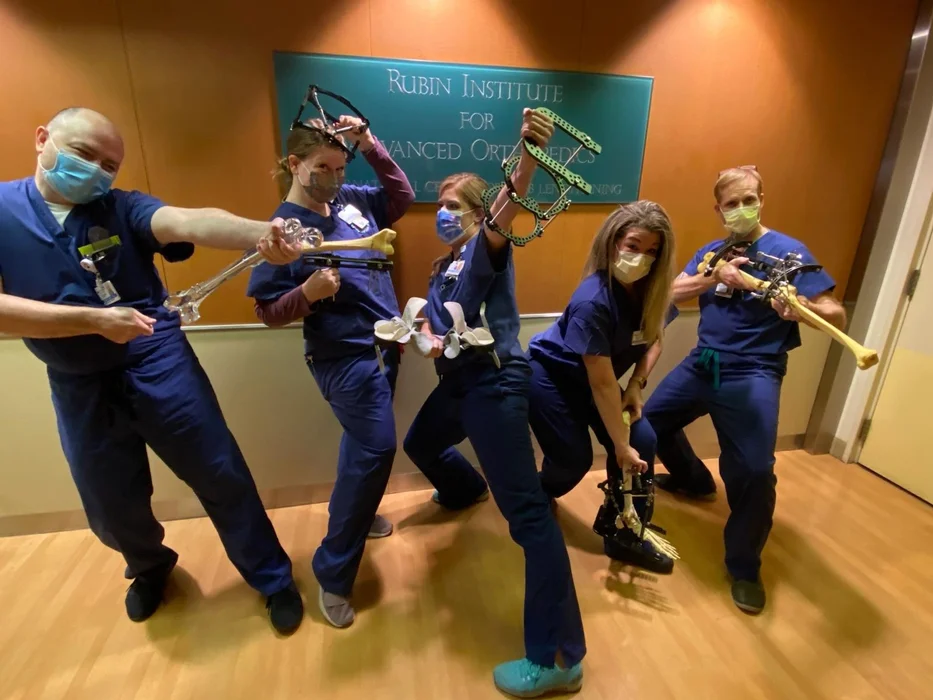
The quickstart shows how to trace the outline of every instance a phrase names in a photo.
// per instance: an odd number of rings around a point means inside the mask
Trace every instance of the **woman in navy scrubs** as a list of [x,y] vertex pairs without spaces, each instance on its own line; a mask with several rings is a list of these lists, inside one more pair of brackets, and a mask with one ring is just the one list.
[[[487,184],[477,175],[465,173],[448,177],[439,188],[437,234],[451,249],[450,255],[439,263],[431,282],[423,333],[435,333],[432,351],[440,381],[415,418],[403,445],[406,453],[437,489],[434,500],[449,509],[463,509],[487,497],[489,489],[509,525],[511,536],[525,552],[525,658],[500,665],[494,670],[494,681],[501,690],[525,698],[555,691],[574,691],[581,687],[585,640],[566,547],[538,478],[528,424],[528,386],[531,373],[518,339],[519,324],[510,241],[484,225],[481,196]],[[449,301],[461,304],[468,327],[482,326],[484,315],[495,340],[494,353],[465,348],[455,359],[442,356],[442,337],[454,323],[443,304]],[[544,147],[553,133],[552,121],[530,110],[525,110],[521,135]],[[517,191],[526,193],[536,164],[523,149],[513,180]],[[502,190],[491,211],[498,212],[496,224],[507,230],[518,209]],[[486,478],[474,469],[454,446],[469,437]]]
[[[392,533],[392,524],[376,513],[388,481],[397,446],[392,403],[399,364],[398,347],[378,350],[374,347],[373,323],[400,314],[389,271],[318,269],[301,259],[286,266],[262,265],[254,268],[247,294],[255,299],[256,314],[265,324],[275,327],[303,320],[306,363],[343,429],[335,484],[330,502],[328,530],[311,564],[320,585],[319,606],[327,622],[337,627],[347,627],[356,616],[349,600],[367,537],[385,537]],[[344,186],[347,151],[316,129],[297,127],[289,133],[286,158],[279,164],[288,195],[272,216],[298,219],[305,226],[318,227],[327,241],[357,239],[371,235],[399,220],[414,200],[414,193],[405,175],[369,130],[345,132],[351,142],[356,142],[379,179],[381,187]],[[343,255],[360,258],[381,257],[374,250],[353,250]],[[337,126],[362,126],[358,118],[343,116]],[[382,352],[386,372],[381,371],[376,352]]]
[[[529,356],[533,374],[530,397],[530,423],[544,455],[540,479],[545,492],[552,499],[563,496],[578,484],[594,463],[590,428],[607,451],[607,474],[615,473],[621,483],[623,464],[634,465],[651,480],[657,439],[648,421],[641,417],[643,387],[660,354],[662,329],[673,317],[668,314],[674,247],[671,223],[664,209],[654,202],[640,201],[621,206],[608,217],[595,237],[584,270],[584,277],[559,320],[529,342]],[[674,561],[647,541],[642,542],[629,529],[616,530],[611,521],[598,517],[594,528],[603,535],[606,554],[659,573],[670,573]],[[631,410],[634,420],[629,439],[623,425],[623,410]],[[635,499],[642,523],[651,520],[643,499]],[[634,371],[624,393],[617,382],[634,365]]]

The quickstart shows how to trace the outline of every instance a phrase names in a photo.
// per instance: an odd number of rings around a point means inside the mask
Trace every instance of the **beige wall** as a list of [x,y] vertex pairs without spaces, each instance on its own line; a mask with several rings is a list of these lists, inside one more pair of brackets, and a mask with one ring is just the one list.
[[[213,383],[228,421],[248,461],[269,507],[327,499],[328,486],[334,479],[340,429],[304,364],[300,329],[256,329],[190,331],[190,338]],[[0,402],[0,425],[4,431],[0,446],[0,535],[81,526],[80,502],[61,453],[44,368],[18,340],[0,340],[0,365],[3,369],[5,401]],[[783,389],[779,434],[785,446],[804,433],[828,348],[828,337],[803,327],[804,347],[792,353],[789,371]],[[395,405],[400,442],[420,405],[436,383],[432,364],[409,353],[403,362]],[[193,516],[202,512],[190,492],[155,456],[151,456],[158,516],[165,518]],[[669,328],[666,348],[648,390],[693,347],[696,337],[697,313],[686,311]],[[717,455],[715,436],[706,417],[687,431],[702,457]],[[393,471],[392,489],[413,488],[423,484],[412,463],[400,452]],[[552,321],[538,318],[523,321],[522,343],[526,346],[529,338]],[[467,445],[464,453],[475,460]]]

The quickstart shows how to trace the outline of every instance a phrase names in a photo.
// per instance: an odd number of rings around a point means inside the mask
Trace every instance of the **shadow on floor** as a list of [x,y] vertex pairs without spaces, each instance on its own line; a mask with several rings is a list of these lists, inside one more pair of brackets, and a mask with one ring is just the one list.
[[157,651],[173,660],[200,664],[246,643],[254,634],[275,634],[270,625],[262,596],[241,580],[211,596],[205,596],[195,580],[182,567],[176,567],[170,581],[166,600],[157,612],[144,623],[147,637]]
[[[604,552],[602,538],[592,530],[592,518],[585,520],[568,508],[559,505],[555,512],[568,547],[598,558],[600,569],[596,577],[602,582],[605,591],[624,603],[617,608],[625,614],[648,620],[653,617],[653,612],[676,613],[677,609],[662,592],[657,585],[659,576],[631,565],[610,559]],[[577,582],[578,594],[581,593],[580,588],[581,582]],[[590,484],[582,484],[583,489]],[[596,512],[594,508],[593,518]]]

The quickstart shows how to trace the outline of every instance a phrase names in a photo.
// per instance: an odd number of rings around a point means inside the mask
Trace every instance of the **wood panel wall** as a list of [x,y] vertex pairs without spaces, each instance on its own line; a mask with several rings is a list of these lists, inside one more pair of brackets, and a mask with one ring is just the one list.
[[[842,287],[846,282],[892,114],[916,13],[916,0],[651,0],[635,3],[612,0],[582,0],[569,6],[557,0],[349,0],[345,2],[270,0],[259,4],[242,0],[7,0],[0,8],[0,90],[6,105],[0,118],[0,179],[32,174],[35,166],[32,133],[61,107],[82,103],[108,114],[122,127],[128,153],[117,186],[146,190],[178,206],[218,206],[252,218],[268,218],[279,200],[271,175],[277,152],[272,51],[284,50],[654,76],[655,81],[641,194],[666,206],[675,224],[680,265],[702,244],[721,234],[712,211],[711,187],[718,171],[731,165],[756,163],[766,180],[765,223],[805,241]],[[561,311],[576,284],[590,239],[612,206],[579,203],[550,226],[545,237],[517,252],[519,302],[523,313]],[[398,225],[396,284],[400,299],[424,294],[430,262],[444,250],[433,234],[434,207],[417,204]],[[220,289],[203,308],[203,324],[255,323],[243,278]],[[212,275],[235,255],[200,249],[189,263],[163,266],[168,287],[175,290]],[[352,97],[353,86],[332,86]],[[378,114],[371,117],[378,136]]]

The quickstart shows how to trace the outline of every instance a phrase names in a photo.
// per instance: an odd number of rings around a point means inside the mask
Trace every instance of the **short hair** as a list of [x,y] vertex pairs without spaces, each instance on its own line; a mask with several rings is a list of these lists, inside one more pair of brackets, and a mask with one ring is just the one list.
[[113,123],[110,119],[101,113],[93,109],[81,106],[72,106],[63,109],[56,113],[49,121],[46,127],[49,131],[61,126],[70,119],[84,113],[97,117],[107,123],[112,125]]
[[87,108],[77,106],[70,106],[59,111],[48,121],[47,128],[51,130],[55,126],[60,126],[61,123],[74,116]]
[[722,191],[734,183],[748,180],[752,180],[756,183],[758,195],[761,196],[762,192],[762,178],[756,166],[752,165],[733,167],[720,171],[718,178],[714,186],[714,196],[717,202],[719,202]]

